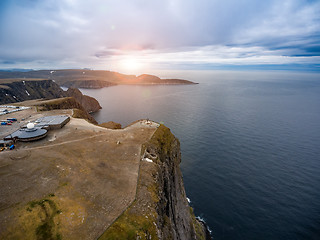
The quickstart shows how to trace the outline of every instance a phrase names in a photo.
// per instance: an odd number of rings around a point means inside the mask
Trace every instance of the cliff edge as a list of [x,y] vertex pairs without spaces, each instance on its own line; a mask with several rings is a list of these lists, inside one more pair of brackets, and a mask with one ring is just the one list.
[[106,230],[99,240],[122,239],[154,239],[165,240],[172,239],[176,240],[199,239],[211,239],[211,238],[204,224],[196,219],[192,209],[189,205],[186,196],[181,172],[179,166],[181,161],[180,144],[178,139],[171,133],[170,129],[161,124],[150,140],[143,145],[141,155],[141,159],[136,197],[134,203]]

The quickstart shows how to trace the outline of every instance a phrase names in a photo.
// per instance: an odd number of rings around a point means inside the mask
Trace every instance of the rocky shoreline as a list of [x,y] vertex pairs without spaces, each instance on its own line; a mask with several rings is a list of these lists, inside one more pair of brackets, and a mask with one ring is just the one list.
[[207,224],[204,220],[199,217],[196,217],[196,218],[200,223],[201,221],[201,223],[204,227],[206,234],[206,240],[210,240],[214,239],[212,237],[212,232]]

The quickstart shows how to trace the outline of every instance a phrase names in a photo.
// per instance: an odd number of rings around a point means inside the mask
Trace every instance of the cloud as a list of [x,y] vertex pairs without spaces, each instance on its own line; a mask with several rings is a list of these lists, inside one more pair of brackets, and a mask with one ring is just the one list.
[[[139,61],[143,62],[160,63],[165,64],[166,62],[171,63],[193,63],[221,65],[222,64],[248,65],[271,64],[288,64],[292,63],[305,64],[310,64],[314,62],[320,62],[320,56],[285,56],[286,51],[282,50],[272,50],[262,47],[231,47],[220,45],[211,45],[213,46],[194,47],[183,49],[175,49],[175,51],[169,52],[164,52],[157,50],[149,50],[133,52],[128,56],[134,56]],[[106,56],[104,60],[117,61],[117,58],[122,58],[126,53],[116,55]]]
[[136,0],[128,1],[122,0],[112,1],[94,0],[90,1],[78,0],[26,0],[22,1],[14,0],[3,0],[0,4],[0,61],[5,62],[20,62],[21,64],[50,65],[60,66],[65,63],[68,67],[87,64],[91,67],[99,66],[127,55],[133,55],[142,58],[147,58],[155,64],[165,60],[175,62],[185,63],[186,59],[197,64],[218,62],[227,64],[242,64],[257,63],[274,64],[310,62],[317,60],[320,52],[320,1],[286,0],[282,1],[270,0],[261,1],[251,0],[196,0],[185,1],[181,0]]

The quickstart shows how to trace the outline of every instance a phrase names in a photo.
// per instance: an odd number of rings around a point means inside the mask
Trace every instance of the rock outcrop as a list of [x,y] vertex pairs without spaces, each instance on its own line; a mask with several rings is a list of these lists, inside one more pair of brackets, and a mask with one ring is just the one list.
[[98,125],[105,128],[114,129],[121,129],[121,127],[122,127],[120,123],[112,122],[114,121],[111,121],[104,123]]
[[66,96],[64,92],[59,85],[52,80],[32,80],[27,81],[22,80],[18,81],[14,81],[6,83],[1,83],[0,88],[0,104],[19,102],[28,100],[44,98],[45,99],[51,99],[58,98]]
[[74,88],[70,88],[66,91],[66,95],[69,97],[74,97],[84,108],[88,113],[95,112],[101,109],[101,107],[99,103],[95,98],[85,95],[82,94],[79,89]]

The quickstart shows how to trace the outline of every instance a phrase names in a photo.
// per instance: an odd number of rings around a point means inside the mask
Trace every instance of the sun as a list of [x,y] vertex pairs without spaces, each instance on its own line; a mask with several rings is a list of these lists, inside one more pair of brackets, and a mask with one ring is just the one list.
[[119,66],[123,71],[128,72],[133,72],[138,71],[142,68],[144,64],[136,58],[132,57],[127,57],[127,58],[120,60],[120,66]]

